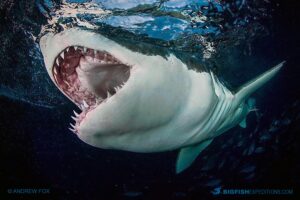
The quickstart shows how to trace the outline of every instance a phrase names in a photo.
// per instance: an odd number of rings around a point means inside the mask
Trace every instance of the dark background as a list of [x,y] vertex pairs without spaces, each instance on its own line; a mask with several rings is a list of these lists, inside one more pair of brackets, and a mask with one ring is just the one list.
[[[273,22],[271,26],[272,34],[267,37],[260,38],[253,42],[253,57],[263,57],[267,68],[284,59],[288,62],[278,76],[256,94],[258,106],[263,114],[258,123],[256,114],[249,115],[248,128],[244,130],[237,127],[216,139],[210,147],[204,151],[191,168],[179,175],[175,174],[174,168],[177,152],[170,152],[150,154],[141,154],[97,149],[85,144],[67,130],[70,119],[70,113],[77,108],[62,96],[56,106],[43,107],[31,104],[16,98],[10,98],[4,95],[0,95],[0,136],[1,160],[0,169],[1,199],[20,199],[25,198],[34,199],[38,198],[47,199],[212,199],[217,198],[222,199],[226,196],[212,196],[210,192],[217,187],[233,189],[237,188],[270,189],[294,189],[294,195],[284,196],[280,195],[268,196],[260,195],[253,198],[262,199],[270,198],[274,199],[295,198],[299,195],[300,175],[300,139],[299,64],[299,6],[296,0],[284,1],[272,1],[274,7],[280,7],[273,15]],[[29,1],[2,1],[0,3],[0,47],[1,86],[15,78],[19,82],[24,81],[24,87],[28,87],[26,80],[32,75],[28,74],[15,73],[21,65],[30,68],[31,63],[28,59],[28,48],[32,47],[32,41],[26,36],[22,30],[30,30],[36,34],[40,33],[38,24],[46,24],[46,19],[37,9],[33,0]],[[51,192],[47,195],[33,195],[7,194],[7,190],[16,188],[49,188]],[[246,71],[237,72],[236,82],[243,82]],[[264,70],[253,68],[247,77],[254,77],[256,72]],[[234,195],[228,197],[232,199],[251,197]],[[55,87],[49,84],[50,92],[56,92]],[[48,77],[44,76],[45,81],[49,81]],[[26,90],[29,96],[31,90]],[[45,96],[51,95],[45,91]]]

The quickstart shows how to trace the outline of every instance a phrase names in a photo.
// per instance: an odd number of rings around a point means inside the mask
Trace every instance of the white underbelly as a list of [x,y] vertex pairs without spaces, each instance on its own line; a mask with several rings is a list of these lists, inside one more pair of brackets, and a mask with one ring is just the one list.
[[106,149],[116,149],[137,152],[158,152],[172,150],[198,143],[206,139],[210,131],[215,129],[212,127],[206,128],[211,116],[219,100],[214,91],[210,74],[206,73],[198,73],[191,71],[191,79],[193,83],[190,94],[187,98],[183,107],[177,115],[173,117],[171,121],[160,126],[144,130],[133,130],[130,132],[115,134],[89,136],[92,137],[98,137],[96,138],[81,138],[86,142],[94,146]]

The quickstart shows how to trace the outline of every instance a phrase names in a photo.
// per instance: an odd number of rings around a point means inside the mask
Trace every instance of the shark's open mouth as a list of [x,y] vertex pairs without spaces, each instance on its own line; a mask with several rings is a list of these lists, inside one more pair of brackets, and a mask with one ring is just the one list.
[[95,108],[100,104],[105,102],[109,98],[117,93],[123,86],[125,82],[129,79],[130,73],[130,66],[123,63],[109,53],[104,51],[100,51],[84,47],[76,46],[70,46],[62,51],[56,58],[52,70],[54,79],[59,88],[82,110],[82,114],[77,114],[74,110],[75,117],[71,117],[76,121],[75,125],[70,124],[73,128],[69,129],[76,133],[81,121],[85,118],[86,114]]

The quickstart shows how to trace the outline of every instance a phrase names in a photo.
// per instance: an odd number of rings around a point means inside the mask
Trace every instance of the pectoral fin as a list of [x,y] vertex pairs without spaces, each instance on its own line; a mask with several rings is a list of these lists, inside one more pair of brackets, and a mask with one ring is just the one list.
[[176,167],[176,172],[177,174],[180,173],[189,167],[194,161],[201,152],[211,143],[213,139],[210,139],[193,146],[187,147],[181,149],[177,158]]

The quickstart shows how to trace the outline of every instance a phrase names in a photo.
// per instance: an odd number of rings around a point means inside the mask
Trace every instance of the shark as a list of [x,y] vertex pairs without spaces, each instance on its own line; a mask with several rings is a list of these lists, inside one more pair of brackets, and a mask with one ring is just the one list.
[[284,64],[284,61],[243,85],[234,92],[229,90],[217,77],[212,71],[203,69],[199,70],[192,69],[184,62],[172,53],[164,55],[154,54],[150,55],[130,48],[97,32],[78,28],[72,28],[56,33],[48,33],[40,38],[40,48],[43,56],[46,69],[51,79],[58,89],[80,109],[80,113],[75,112],[71,116],[74,122],[69,129],[76,134],[80,140],[92,146],[104,149],[111,149],[143,153],[170,151],[180,149],[176,163],[176,173],[180,173],[190,166],[204,149],[209,146],[216,137],[234,127],[238,125],[245,128],[247,115],[254,109],[254,101],[249,96],[261,87],[277,74]]

